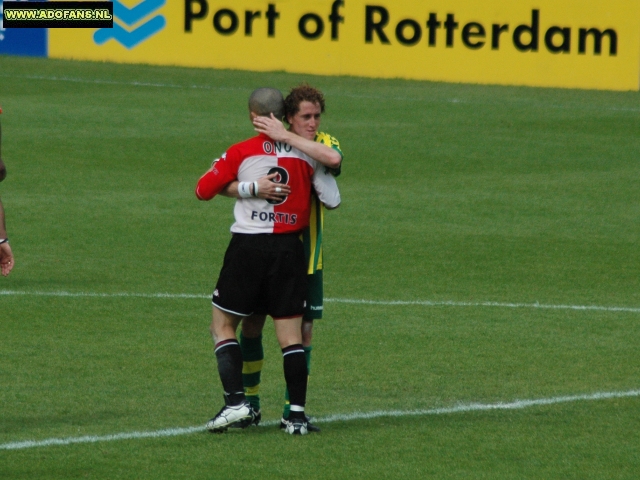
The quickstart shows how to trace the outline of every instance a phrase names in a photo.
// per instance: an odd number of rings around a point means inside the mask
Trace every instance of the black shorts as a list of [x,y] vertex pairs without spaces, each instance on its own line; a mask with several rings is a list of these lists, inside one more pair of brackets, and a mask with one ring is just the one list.
[[303,316],[306,301],[307,287],[306,263],[303,246],[298,234],[234,234],[228,247],[218,281],[212,299],[213,305],[224,311],[241,316],[247,316],[255,313],[280,318]]

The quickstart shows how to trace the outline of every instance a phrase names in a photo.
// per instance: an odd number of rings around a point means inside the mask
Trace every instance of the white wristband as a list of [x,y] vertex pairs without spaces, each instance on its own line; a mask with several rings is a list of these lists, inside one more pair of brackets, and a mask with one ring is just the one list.
[[0,239],[0,244],[7,243],[9,242],[9,239],[7,238],[3,239]]
[[250,182],[240,182],[238,185],[238,192],[240,197],[243,198],[249,198],[252,196],[250,192]]

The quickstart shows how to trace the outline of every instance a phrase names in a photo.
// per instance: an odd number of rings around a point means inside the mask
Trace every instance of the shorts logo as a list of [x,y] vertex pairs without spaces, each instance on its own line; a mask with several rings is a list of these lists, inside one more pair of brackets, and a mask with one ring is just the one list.
[[273,144],[270,142],[264,142],[263,145],[263,149],[266,154],[272,154],[274,150]]
[[213,296],[218,297],[219,297],[219,293],[218,289],[215,289],[213,293]]
[[[288,184],[289,179],[289,175],[287,170],[282,167],[273,167],[268,171],[268,175],[276,173],[277,175],[270,180],[275,183]],[[287,197],[283,198],[285,199],[279,200],[267,200],[268,203],[274,205],[279,205],[285,202]]]
[[[166,0],[144,0],[130,9],[118,0],[113,0],[113,9],[114,17],[113,28],[105,28],[97,30],[94,34],[94,42],[100,46],[112,38],[128,49],[132,49],[140,43],[146,40],[160,31],[166,26],[165,16],[157,15],[147,20],[143,20],[148,16],[165,5]],[[115,21],[116,20],[134,28],[128,30]]]

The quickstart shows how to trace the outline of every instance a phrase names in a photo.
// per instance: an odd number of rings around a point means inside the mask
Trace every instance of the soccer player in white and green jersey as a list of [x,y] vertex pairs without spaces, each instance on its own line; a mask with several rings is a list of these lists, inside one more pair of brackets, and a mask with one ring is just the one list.
[[[264,133],[275,140],[286,143],[298,149],[324,165],[335,175],[339,175],[343,156],[339,143],[334,137],[318,131],[325,106],[323,94],[318,90],[308,85],[304,84],[292,89],[285,101],[286,120],[290,126],[289,130],[285,130],[281,122],[274,118],[259,117],[254,122],[257,131]],[[324,206],[313,194],[309,228],[304,231],[302,236],[308,261],[309,289],[307,304],[302,323],[302,338],[308,369],[310,366],[313,331],[313,321],[322,318],[323,306],[323,256],[322,245]],[[252,316],[243,320],[240,341],[244,358],[243,377],[246,397],[256,412],[260,412],[260,400],[259,395],[260,377],[264,358],[261,333],[265,317]],[[283,420],[288,418],[289,411],[288,392],[285,392],[285,401]],[[309,424],[309,431],[320,431],[317,427]]]

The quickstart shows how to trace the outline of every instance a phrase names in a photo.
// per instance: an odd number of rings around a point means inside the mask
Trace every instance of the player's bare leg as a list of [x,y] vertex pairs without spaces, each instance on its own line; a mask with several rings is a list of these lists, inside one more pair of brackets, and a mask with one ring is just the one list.
[[303,320],[301,325],[302,343],[304,347],[309,347],[312,345],[313,329],[313,320]]
[[295,317],[297,318],[278,319],[274,319],[275,333],[281,348],[285,348],[295,344],[302,344],[302,335],[301,331],[302,317]]
[[222,341],[230,339],[236,339],[236,331],[238,326],[243,318],[243,317],[223,311],[216,307],[213,308],[212,322],[210,326],[210,330],[214,343],[216,344]]

